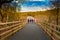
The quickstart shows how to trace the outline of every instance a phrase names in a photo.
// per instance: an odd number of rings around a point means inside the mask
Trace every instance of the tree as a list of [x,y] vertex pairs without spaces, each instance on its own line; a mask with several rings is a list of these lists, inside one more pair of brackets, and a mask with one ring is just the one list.
[[[1,11],[6,9],[2,9],[2,5],[4,4],[4,5],[11,2],[12,1],[14,0],[0,0],[0,14],[1,18],[1,22],[3,22],[4,18],[3,20],[4,16],[3,13]],[[5,8],[7,7],[5,6],[4,6]]]
[[[10,14],[13,16],[12,19],[14,20],[15,16],[18,16],[16,15],[16,8],[18,4],[15,2],[20,1],[18,3],[23,3],[23,0],[15,0],[14,4],[15,3],[13,7],[10,5],[11,2],[14,1],[14,0],[0,0],[0,17],[1,17],[1,22],[4,22],[4,19],[6,19],[7,18],[7,21]],[[10,11],[7,11],[7,10],[10,10]],[[7,17],[5,18],[5,17]],[[6,5],[7,4],[7,5]],[[11,11],[12,10],[12,11]],[[5,13],[4,12],[5,12]],[[14,17],[14,18],[13,17]]]
[[60,4],[60,0],[55,0],[53,3],[51,0],[52,5],[55,6],[56,12],[57,20],[56,18],[57,24],[58,26],[58,16]]

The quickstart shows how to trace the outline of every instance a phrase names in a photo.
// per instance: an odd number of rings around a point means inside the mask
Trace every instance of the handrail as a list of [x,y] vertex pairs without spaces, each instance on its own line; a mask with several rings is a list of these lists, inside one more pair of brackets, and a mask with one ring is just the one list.
[[[9,34],[9,37],[11,33],[12,34],[19,30],[20,29],[24,27],[20,27],[25,25],[25,23],[24,25],[25,21],[14,21],[12,22],[0,23],[0,25],[3,25],[1,26],[0,27],[1,27],[0,30],[0,40],[5,39]],[[2,26],[6,25],[5,27]],[[7,24],[8,24],[9,25],[7,25]]]
[[[0,36],[6,34],[7,32],[6,31],[1,34],[0,35]],[[12,27],[19,25],[19,24],[15,25]],[[7,29],[8,29],[8,28],[7,27]],[[9,31],[8,30],[8,32],[9,32]]]
[[45,23],[51,26],[58,27],[60,28],[60,25],[56,25],[52,23],[44,22]]
[[[55,36],[55,37],[57,37],[58,39],[60,39],[60,36],[58,34],[60,34],[60,32],[58,30],[56,30],[56,27],[60,28],[60,27],[51,23],[51,24],[50,23],[47,23],[45,22],[48,25],[50,24],[50,26],[49,28],[53,33],[50,34],[55,35],[53,37]],[[52,26],[55,27],[55,28],[52,28]],[[57,34],[57,33],[59,33]]]
[[0,31],[8,29],[13,27],[17,25],[19,24],[17,24],[15,25],[9,26],[2,28],[0,28]]
[[[51,23],[45,22],[41,22],[39,23],[43,25],[42,29],[43,28],[47,33],[48,31],[49,36],[50,34],[52,38],[53,36],[53,40],[60,40],[60,31],[55,29],[58,28],[60,29],[60,26],[59,25],[55,25]],[[49,28],[50,32],[48,30]]]
[[14,22],[10,22],[0,23],[0,25],[4,25],[9,24],[21,22],[22,21],[12,21]]

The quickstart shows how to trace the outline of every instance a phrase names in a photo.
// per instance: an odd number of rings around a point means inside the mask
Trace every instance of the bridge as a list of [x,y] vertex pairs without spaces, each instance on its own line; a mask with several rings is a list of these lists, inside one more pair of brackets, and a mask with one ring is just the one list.
[[46,22],[47,21],[42,22],[41,20],[39,21],[33,22],[35,21],[31,22],[33,21],[28,22],[28,21],[23,19],[23,20],[18,21],[8,22],[0,23],[0,40],[60,40],[60,32],[58,31],[59,29],[57,31],[57,28],[60,28],[58,25],[54,25],[54,24]]
[[[1,11],[5,13],[2,16],[0,15],[0,17],[1,19],[0,19],[0,40],[60,40],[60,24],[58,20],[59,20],[59,18],[57,19],[57,16],[56,16],[57,14],[54,11],[57,11],[54,9],[53,10],[44,11],[44,12],[18,12],[18,13],[9,9],[10,11],[7,12],[7,10],[4,12],[4,10]],[[58,17],[60,17],[60,15],[58,15]],[[52,13],[49,13],[52,12]],[[10,13],[10,12],[12,12]],[[30,18],[30,17],[32,17]],[[9,13],[9,14],[8,14]],[[12,13],[12,14],[11,13]],[[14,16],[13,16],[14,15]]]
[[[1,0],[0,3],[1,4],[0,7],[0,40],[60,40],[60,8],[56,9],[55,9],[44,11],[30,12],[16,12],[16,5],[15,3],[14,7],[13,7],[8,4],[12,1],[14,0],[9,0],[11,1],[8,0],[4,1],[6,0]],[[27,17],[29,16],[32,18]]]
[[[14,11],[10,8],[8,9],[9,11],[5,10],[5,11],[1,9],[1,12],[5,14],[3,14],[1,15],[0,13],[0,40],[60,40],[60,20],[59,22],[60,18],[59,19],[60,15],[57,15],[55,11],[57,11],[55,9],[42,12],[16,12]],[[10,10],[10,9],[11,9],[12,10]],[[9,14],[8,15],[8,13],[9,13]],[[60,13],[59,12],[59,14],[60,14]],[[13,15],[14,15],[14,16],[13,17]],[[31,18],[30,19],[30,17],[31,17]]]

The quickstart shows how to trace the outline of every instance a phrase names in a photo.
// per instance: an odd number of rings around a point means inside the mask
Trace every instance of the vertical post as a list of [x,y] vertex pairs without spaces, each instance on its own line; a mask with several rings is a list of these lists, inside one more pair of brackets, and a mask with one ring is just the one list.
[[56,12],[57,20],[56,18],[57,24],[58,26],[58,18],[59,8],[57,8],[57,14]]

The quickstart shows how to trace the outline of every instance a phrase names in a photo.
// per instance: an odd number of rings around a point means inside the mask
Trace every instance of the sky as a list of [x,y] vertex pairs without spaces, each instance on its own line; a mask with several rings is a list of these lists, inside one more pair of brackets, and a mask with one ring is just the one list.
[[29,1],[56,1],[54,0],[26,0]]
[[51,8],[51,2],[50,4],[49,0],[26,0],[21,6],[21,12],[30,12],[43,11],[50,10]]
[[46,0],[26,0],[29,1],[48,1]]
[[28,7],[32,7],[37,6],[35,7],[39,6],[41,7],[42,6],[51,6],[51,3],[44,1],[28,1],[24,2],[21,6]]
[[[33,12],[40,11],[44,11],[52,9],[51,6],[55,7],[49,2],[51,1],[55,1],[53,0],[48,1],[50,0],[26,0],[26,2],[25,0],[23,4],[17,2],[17,5],[15,3],[15,1],[14,1],[9,4],[13,7],[15,7],[15,4],[17,6],[17,11],[20,12]],[[20,9],[22,10],[19,10]]]

